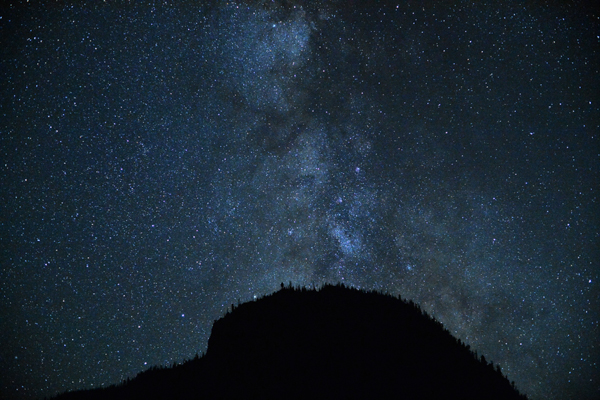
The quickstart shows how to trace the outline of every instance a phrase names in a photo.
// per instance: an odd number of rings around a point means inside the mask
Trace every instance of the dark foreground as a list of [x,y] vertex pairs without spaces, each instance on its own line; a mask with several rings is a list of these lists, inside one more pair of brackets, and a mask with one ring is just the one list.
[[364,292],[339,286],[326,286],[319,290],[285,288],[260,300],[233,307],[233,311],[214,323],[206,355],[170,368],[153,368],[122,384],[106,388],[62,394],[58,399],[116,399],[309,398],[481,399],[525,399],[502,374],[499,368],[472,353],[469,348],[451,335],[442,325],[423,313],[416,304],[373,292]]

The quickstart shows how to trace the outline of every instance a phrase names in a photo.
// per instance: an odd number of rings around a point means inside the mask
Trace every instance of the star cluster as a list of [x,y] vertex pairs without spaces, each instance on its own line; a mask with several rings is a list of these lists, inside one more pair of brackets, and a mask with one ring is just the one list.
[[415,3],[307,2],[278,0],[198,3],[106,4],[71,2],[49,5],[13,5],[0,15],[2,196],[0,279],[2,344],[0,348],[0,395],[9,398],[31,398],[116,383],[154,365],[170,365],[205,351],[212,324],[232,304],[275,291],[281,282],[310,286],[332,281],[399,294],[418,303],[457,336],[491,360],[531,398],[591,399],[599,395],[600,277],[598,227],[600,49],[598,14],[574,4],[433,2]]

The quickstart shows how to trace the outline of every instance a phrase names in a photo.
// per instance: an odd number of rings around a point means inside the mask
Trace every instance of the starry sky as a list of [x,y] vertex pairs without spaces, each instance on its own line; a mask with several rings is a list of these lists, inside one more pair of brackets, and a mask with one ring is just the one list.
[[600,13],[577,2],[384,2],[216,1],[208,2],[59,2],[13,5],[0,11],[0,251],[0,398],[31,398],[115,383],[150,367],[184,361],[205,350],[212,324],[233,303],[248,301],[277,290],[281,282],[310,286],[338,282],[413,299],[454,334],[493,361],[532,399],[596,399],[600,391],[600,258],[599,249]]

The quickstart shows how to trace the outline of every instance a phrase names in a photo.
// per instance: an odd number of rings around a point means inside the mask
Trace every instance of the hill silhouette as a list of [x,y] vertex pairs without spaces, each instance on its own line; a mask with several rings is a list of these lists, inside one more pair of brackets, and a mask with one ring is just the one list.
[[366,292],[339,285],[327,285],[318,290],[285,286],[281,290],[256,301],[232,306],[232,311],[214,323],[206,354],[170,368],[152,368],[121,384],[110,387],[62,394],[56,399],[170,399],[255,398],[345,398],[448,399],[525,399],[502,374],[500,369],[474,353],[412,302],[374,292]]

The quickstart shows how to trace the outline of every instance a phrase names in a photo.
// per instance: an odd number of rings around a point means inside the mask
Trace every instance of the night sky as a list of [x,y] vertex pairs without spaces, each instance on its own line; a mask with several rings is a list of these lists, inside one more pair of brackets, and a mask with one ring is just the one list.
[[116,383],[154,365],[170,365],[205,351],[212,324],[233,303],[248,301],[277,290],[281,282],[308,286],[339,282],[413,299],[454,334],[493,361],[532,399],[588,399],[600,394],[600,247],[599,243],[600,13],[574,2],[541,6],[542,2],[404,2],[373,5],[349,1],[307,3],[279,0],[258,2],[189,2],[175,5],[83,2],[5,7],[0,13],[0,202],[0,397],[27,398]]

